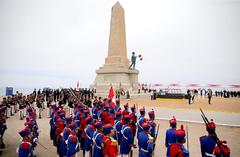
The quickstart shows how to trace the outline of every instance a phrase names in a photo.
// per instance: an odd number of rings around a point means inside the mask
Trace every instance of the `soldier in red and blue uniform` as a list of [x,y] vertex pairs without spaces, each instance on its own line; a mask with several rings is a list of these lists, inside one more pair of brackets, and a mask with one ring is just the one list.
[[95,130],[94,126],[93,125],[93,120],[92,116],[88,116],[86,119],[86,125],[87,123],[86,131],[85,146],[85,152],[86,150],[85,155],[85,157],[90,157],[90,154],[92,154],[92,147],[93,143],[92,142],[93,134]]
[[[215,140],[214,134],[216,126],[214,122],[213,123],[213,119],[211,119],[211,123],[210,121],[209,126],[206,126],[206,129],[208,133],[208,135],[202,136],[200,137],[200,141],[201,153],[202,157],[210,157],[214,155],[214,150],[216,143],[217,145],[216,140],[216,138]],[[213,129],[214,132],[213,133],[211,129]]]
[[98,112],[99,108],[97,106],[97,101],[95,101],[93,102],[92,113],[92,117],[95,121],[98,120]]
[[124,110],[122,111],[123,117],[126,115],[130,114],[129,110],[128,112],[129,107],[127,102],[124,106]]
[[169,148],[170,146],[169,151],[169,156],[167,157],[177,157],[175,156],[182,157],[189,157],[190,155],[189,156],[189,151],[185,148],[183,144],[186,142],[185,137],[185,130],[183,129],[183,125],[181,125],[181,129],[176,130],[176,143],[170,145]]
[[103,126],[103,131],[104,135],[102,139],[103,141],[103,153],[104,157],[117,157],[118,153],[118,142],[113,138],[114,134],[113,128],[111,124],[107,124]]
[[117,98],[116,100],[115,113],[119,111],[121,111],[120,102],[119,98],[118,100]]
[[29,128],[27,128],[23,129],[23,130],[19,132],[20,136],[23,138],[21,144],[19,145],[18,152],[18,157],[33,157],[33,147],[31,143],[32,139],[31,134],[31,132]]
[[133,136],[131,130],[130,126],[131,127],[130,123],[131,125],[131,119],[130,115],[125,115],[124,118],[124,124],[121,131],[122,135],[122,141],[120,147],[120,153],[124,156],[128,156],[132,148],[133,144]]
[[150,129],[150,134],[155,140],[156,134],[156,123],[154,122],[155,116],[155,114],[153,110],[149,112],[148,111],[149,119],[149,123],[151,128]]
[[71,136],[72,132],[70,128],[69,127],[71,126],[66,126],[63,131],[62,135],[62,139],[60,147],[59,156],[61,157],[66,156],[67,150],[67,141],[70,134]]
[[170,128],[166,131],[165,144],[165,145],[167,149],[167,156],[169,156],[169,146],[172,144],[176,143],[176,132],[177,122],[175,117],[173,115],[173,118],[169,120],[169,123],[171,128]]
[[137,124],[138,128],[137,133],[137,139],[138,137],[139,133],[143,131],[142,124],[144,122],[146,122],[145,115],[145,108],[144,107],[140,109],[140,117],[138,119]]
[[115,118],[116,116],[115,125],[115,138],[118,142],[119,146],[121,144],[122,140],[122,136],[121,132],[122,128],[122,114],[120,111],[116,112]]
[[99,121],[94,124],[94,125],[97,130],[93,133],[93,140],[94,144],[93,157],[103,157],[102,141],[103,136],[102,132],[103,128],[102,122]]
[[68,138],[67,143],[67,150],[66,157],[71,157],[76,155],[80,150],[80,144],[76,135],[78,131],[78,127],[76,123],[74,123],[70,126],[71,132],[71,133]]
[[137,117],[135,103],[134,106],[131,107],[131,111],[130,115],[131,119],[131,131],[133,135],[133,145],[135,149],[136,147],[136,145],[134,143],[134,139],[136,135],[137,126],[136,125],[137,121]]
[[150,126],[149,122],[143,122],[142,125],[143,131],[139,133],[138,138],[139,153],[139,157],[152,157],[153,155],[153,144],[154,140],[152,136],[150,134],[150,130],[151,126]]

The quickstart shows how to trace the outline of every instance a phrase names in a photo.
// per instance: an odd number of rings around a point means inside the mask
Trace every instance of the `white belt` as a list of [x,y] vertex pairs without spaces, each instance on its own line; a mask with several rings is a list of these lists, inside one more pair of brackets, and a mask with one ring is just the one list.
[[89,137],[87,133],[86,135],[89,140],[91,140],[91,139],[90,135]]
[[205,152],[205,156],[206,155],[210,157],[217,157],[213,154],[212,154]]
[[123,134],[122,134],[125,139],[128,140],[128,138]]
[[96,144],[94,145],[99,149],[103,149],[101,147]]
[[140,150],[146,153],[148,153],[148,150],[141,148]]

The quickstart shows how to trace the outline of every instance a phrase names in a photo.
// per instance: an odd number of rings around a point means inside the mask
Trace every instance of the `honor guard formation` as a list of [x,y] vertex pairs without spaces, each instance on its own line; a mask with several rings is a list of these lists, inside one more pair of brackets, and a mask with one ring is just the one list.
[[[94,92],[86,89],[75,90],[71,89],[56,90],[34,91],[31,95],[24,96],[20,93],[3,99],[0,108],[0,147],[2,151],[5,147],[3,140],[3,136],[6,129],[6,119],[15,113],[19,112],[19,119],[25,120],[23,128],[19,133],[22,139],[17,150],[18,157],[35,157],[34,150],[36,146],[40,145],[45,148],[42,144],[38,142],[39,130],[36,118],[42,118],[41,112],[44,108],[44,101],[47,105],[47,116],[51,119],[49,120],[50,130],[50,138],[56,148],[56,156],[63,157],[77,157],[81,156],[88,157],[133,157],[133,149],[138,149],[138,157],[157,157],[160,155],[153,153],[157,147],[156,142],[160,125],[155,122],[155,114],[154,110],[146,113],[145,107],[138,109],[138,105],[129,106],[128,104],[123,105],[123,109],[121,108],[119,98],[114,103],[111,98],[103,99],[100,97],[94,97]],[[227,145],[227,142],[219,139],[215,131],[216,125],[212,119],[209,121],[201,109],[201,115],[206,125],[206,130],[208,135],[200,137],[201,154],[198,156],[207,157],[230,157],[230,150]],[[170,128],[166,130],[165,140],[166,152],[166,157],[188,157],[192,155],[183,144],[187,141],[188,129],[184,130],[184,126],[177,127],[177,119],[174,117],[169,120]]]

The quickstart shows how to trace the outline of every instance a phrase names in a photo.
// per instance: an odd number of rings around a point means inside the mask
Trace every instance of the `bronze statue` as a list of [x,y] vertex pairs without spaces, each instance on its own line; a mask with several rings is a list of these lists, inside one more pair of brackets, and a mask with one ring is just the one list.
[[135,52],[132,52],[131,62],[131,66],[130,64],[129,69],[135,69],[136,62],[137,56],[135,56]]

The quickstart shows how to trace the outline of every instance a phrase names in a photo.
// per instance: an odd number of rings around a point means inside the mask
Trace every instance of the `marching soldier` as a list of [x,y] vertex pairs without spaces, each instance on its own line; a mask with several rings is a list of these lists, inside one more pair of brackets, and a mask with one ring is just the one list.
[[185,148],[183,144],[186,142],[185,137],[185,130],[183,129],[183,125],[181,125],[181,129],[176,130],[176,143],[170,145],[170,151],[169,156],[166,157],[177,157],[175,156],[184,157],[189,157],[189,151]]
[[120,153],[124,156],[122,157],[127,157],[129,154],[132,148],[133,144],[133,136],[131,132],[130,123],[131,125],[131,119],[130,115],[125,115],[124,118],[124,124],[121,131],[122,135],[122,141],[120,147]]
[[19,144],[18,153],[18,157],[33,157],[33,147],[31,143],[31,138],[32,140],[30,129],[26,128],[21,131],[19,133],[22,138],[22,141],[20,145]]
[[103,131],[104,135],[102,141],[103,139],[103,156],[106,157],[117,157],[118,153],[118,142],[113,138],[114,134],[112,125],[110,124],[106,124],[105,126],[104,124]]
[[124,109],[122,113],[123,115],[124,116],[129,114],[128,107],[129,109],[128,103],[124,105]]
[[154,122],[155,116],[155,114],[153,110],[149,112],[148,111],[150,121],[149,119],[149,121],[150,127],[151,125],[150,130],[150,134],[155,140],[156,134],[156,123]]
[[170,127],[166,132],[165,143],[165,145],[167,149],[167,156],[169,156],[169,146],[172,144],[176,143],[176,130],[177,122],[175,117],[173,115],[173,118],[169,120],[170,125],[171,129]]
[[70,128],[69,127],[71,126],[65,126],[65,127],[62,134],[62,139],[60,147],[59,156],[60,157],[66,156],[67,150],[67,141],[70,134],[71,136],[72,132]]
[[93,157],[103,157],[102,142],[103,135],[102,132],[103,128],[102,123],[98,121],[98,123],[97,121],[94,125],[97,130],[93,133],[93,138],[94,146]]
[[139,133],[143,131],[142,124],[142,123],[147,121],[146,120],[144,117],[145,117],[145,109],[144,106],[141,110],[140,108],[140,117],[138,119],[137,124],[138,128],[137,132],[137,136],[138,138]]
[[119,111],[121,111],[120,103],[120,99],[116,99],[116,102],[115,113]]
[[152,157],[153,155],[153,144],[154,140],[152,136],[150,134],[150,124],[147,122],[146,122],[142,123],[142,125],[143,131],[139,133],[138,137],[139,153],[139,157]]
[[[211,119],[211,123],[210,121],[209,126],[206,126],[206,129],[208,133],[208,135],[202,136],[200,138],[201,153],[202,157],[209,157],[214,156],[214,149],[216,145],[217,144],[215,139],[214,134],[216,127],[215,122],[214,124],[213,119]],[[210,130],[213,129],[213,131]]]
[[136,147],[136,145],[134,143],[134,139],[136,135],[137,125],[136,127],[137,120],[137,116],[136,112],[135,103],[134,106],[131,107],[131,109],[132,113],[130,114],[131,120],[131,131],[133,135],[133,145],[135,149]]
[[80,144],[76,135],[78,131],[78,127],[76,123],[75,123],[71,125],[70,128],[72,131],[68,138],[67,146],[67,150],[66,157],[71,157],[76,155],[80,150]]
[[85,155],[85,157],[89,157],[92,156],[92,142],[93,134],[95,130],[94,126],[93,125],[93,120],[92,116],[88,116],[86,119],[86,125],[87,123],[86,131],[85,146],[85,152],[86,150]]
[[115,125],[115,138],[117,141],[119,146],[121,144],[122,140],[122,136],[121,132],[122,128],[122,114],[119,110],[117,113],[116,111],[116,115],[115,118],[116,116]]
[[0,105],[0,148],[5,148],[5,145],[3,141],[3,137],[6,129],[7,129],[6,122],[6,118],[5,114],[6,110],[7,107],[3,104],[5,103],[1,104]]

